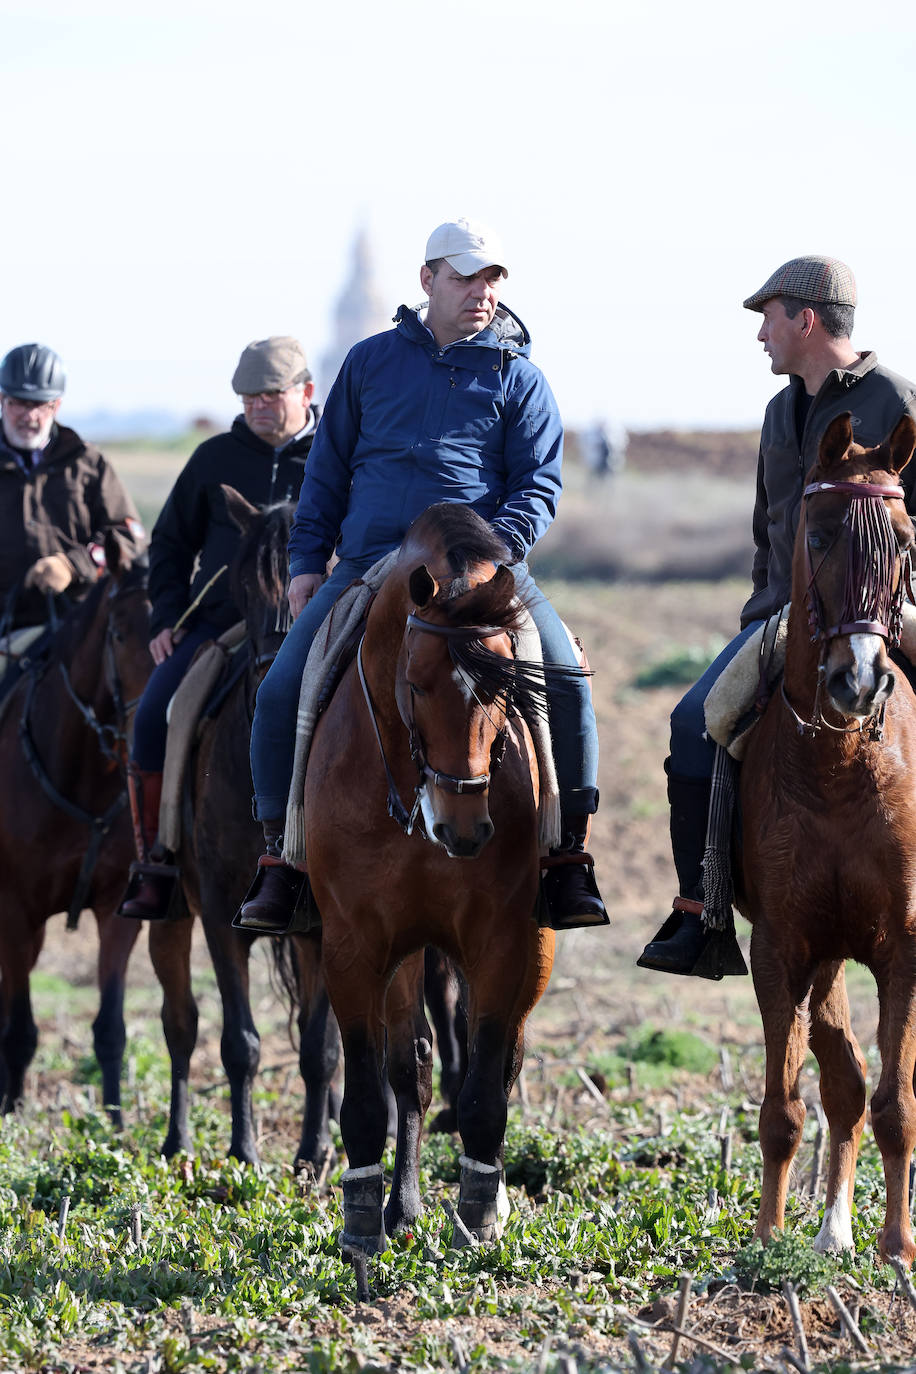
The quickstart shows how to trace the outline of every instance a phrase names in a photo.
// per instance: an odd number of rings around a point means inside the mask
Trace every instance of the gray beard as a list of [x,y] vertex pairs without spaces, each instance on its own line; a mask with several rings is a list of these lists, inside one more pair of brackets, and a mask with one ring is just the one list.
[[7,417],[3,414],[2,419],[3,434],[8,444],[14,448],[33,452],[46,446],[48,442],[53,424],[53,416],[50,422],[36,433],[20,435],[16,432],[8,421]]

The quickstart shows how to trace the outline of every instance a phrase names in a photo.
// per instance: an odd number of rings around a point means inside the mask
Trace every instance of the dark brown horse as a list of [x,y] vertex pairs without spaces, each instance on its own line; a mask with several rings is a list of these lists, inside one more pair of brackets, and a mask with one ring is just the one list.
[[751,963],[766,1040],[766,1089],[760,1116],[763,1180],[757,1234],[765,1240],[783,1224],[789,1167],[800,1142],[805,1114],[798,1081],[808,1044],[819,1062],[821,1096],[831,1132],[825,1215],[815,1245],[821,1251],[852,1247],[851,1206],[858,1147],[866,1116],[865,1061],[851,1029],[843,968],[848,957],[865,964],[877,979],[882,1070],[871,1104],[872,1127],[884,1162],[887,1214],[877,1241],[881,1255],[910,1263],[916,1254],[908,1213],[908,1169],[916,1137],[916,787],[916,700],[909,682],[887,654],[899,635],[902,593],[907,584],[914,534],[898,478],[916,445],[916,424],[905,416],[885,443],[871,450],[856,446],[848,414],[829,425],[805,491],[796,544],[783,692],[772,699],[748,746],[741,784],[744,838],[742,909],[752,922]]
[[[232,488],[224,487],[229,512],[243,534],[230,574],[235,603],[244,611],[248,634],[241,672],[212,716],[203,722],[186,792],[179,863],[189,911],[201,919],[218,984],[223,1007],[222,1060],[230,1087],[232,1121],[230,1155],[254,1163],[258,1157],[252,1113],[252,1091],[260,1056],[260,1039],[252,1014],[249,991],[249,956],[257,935],[231,927],[232,918],[244,896],[262,847],[261,826],[250,817],[249,737],[255,692],[284,635],[287,622],[287,546],[293,507],[287,504],[259,511]],[[271,952],[282,982],[298,1003],[301,1070],[306,1087],[306,1105],[297,1157],[316,1165],[330,1142],[327,1119],[331,1082],[338,1063],[339,1040],[321,975],[319,938],[311,935],[273,941]],[[150,954],[163,991],[162,1019],[172,1067],[170,1119],[163,1154],[192,1149],[188,1118],[189,1067],[197,1036],[197,1008],[191,985],[190,954],[193,919],[151,923]]]
[[[498,1234],[502,1156],[508,1094],[522,1064],[524,1020],[544,990],[552,966],[554,938],[535,918],[539,879],[538,774],[529,732],[518,710],[545,708],[545,672],[514,657],[518,611],[504,547],[490,528],[465,506],[442,504],[430,508],[408,531],[396,564],[371,607],[362,647],[315,732],[305,786],[306,841],[312,886],[322,914],[325,974],[345,1047],[345,1090],[340,1123],[350,1166],[344,1179],[344,1246],[370,1253],[383,1247],[386,1233],[413,1219],[419,1211],[418,1156],[421,1127],[431,1096],[431,1038],[422,1003],[423,947],[431,943],[455,961],[468,981],[468,1071],[458,1101],[458,1125],[463,1145],[459,1215],[484,1240]],[[400,1109],[395,1174],[384,1218],[381,1159],[386,1129],[385,1058]]]
[[47,918],[68,908],[73,925],[82,906],[93,910],[101,938],[97,973],[102,1003],[93,1025],[94,1049],[102,1072],[103,1099],[116,1123],[120,1125],[120,1079],[125,1043],[123,1004],[126,967],[141,924],[114,917],[134,848],[125,787],[125,734],[130,714],[153,667],[148,651],[149,611],[144,568],[124,566],[117,541],[112,538],[105,545],[108,573],[62,621],[45,658],[25,672],[5,703],[0,732],[0,894],[0,1099],[6,1112],[22,1098],[25,1072],[33,1057],[38,1039],[30,1001],[29,977],[42,948]]

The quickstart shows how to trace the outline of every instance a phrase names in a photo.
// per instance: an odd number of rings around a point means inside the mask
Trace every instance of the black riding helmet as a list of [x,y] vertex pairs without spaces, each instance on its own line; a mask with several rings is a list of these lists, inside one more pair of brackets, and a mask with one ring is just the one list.
[[33,343],[18,346],[10,350],[0,364],[0,392],[12,398],[42,402],[54,400],[62,396],[65,388],[65,374],[62,362],[58,355],[48,347]]

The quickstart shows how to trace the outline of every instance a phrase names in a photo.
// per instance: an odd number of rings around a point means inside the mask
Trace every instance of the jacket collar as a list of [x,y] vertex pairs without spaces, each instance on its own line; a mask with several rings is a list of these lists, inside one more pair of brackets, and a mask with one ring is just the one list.
[[[446,350],[475,348],[496,349],[508,356],[529,356],[531,342],[530,335],[519,317],[506,306],[500,303],[490,325],[475,335],[446,346]],[[410,307],[402,304],[393,318],[399,332],[413,341],[427,346],[432,336],[421,318],[426,304]]]
[[[310,407],[310,420],[303,431],[280,449],[280,456],[294,458],[307,456],[315,432],[315,428],[320,417],[320,407],[313,403]],[[276,452],[274,447],[258,436],[248,427],[243,415],[239,415],[233,421],[230,432],[235,439],[260,454],[273,459]]]

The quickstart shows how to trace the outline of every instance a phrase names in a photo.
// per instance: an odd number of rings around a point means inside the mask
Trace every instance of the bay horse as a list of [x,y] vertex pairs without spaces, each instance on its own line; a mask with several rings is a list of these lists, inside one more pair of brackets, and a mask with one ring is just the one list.
[[766,1241],[783,1224],[789,1168],[802,1136],[805,1113],[798,1080],[809,1042],[820,1069],[820,1093],[831,1133],[824,1217],[814,1248],[824,1251],[852,1248],[851,1205],[858,1148],[866,1117],[865,1061],[851,1028],[844,972],[847,957],[867,965],[878,983],[881,1074],[871,1101],[871,1121],[886,1175],[886,1214],[877,1240],[881,1257],[911,1263],[916,1253],[908,1212],[908,1169],[916,1137],[916,787],[916,699],[906,675],[892,662],[887,649],[899,640],[902,596],[908,587],[914,536],[899,477],[916,446],[916,424],[906,415],[883,444],[870,450],[856,445],[849,413],[829,424],[805,487],[795,547],[784,680],[750,737],[741,778],[744,892],[737,904],[752,923],[751,964],[766,1042],[766,1087],[759,1120],[763,1178],[756,1234]]
[[[362,644],[315,731],[305,781],[306,846],[311,884],[322,916],[325,978],[344,1044],[345,1084],[340,1123],[349,1166],[343,1177],[343,1249],[365,1254],[384,1249],[387,1234],[415,1219],[420,1209],[418,1158],[422,1123],[431,1098],[431,1036],[422,1001],[424,946],[433,945],[451,958],[467,978],[468,1070],[457,1102],[462,1147],[459,1216],[485,1242],[499,1234],[505,1197],[501,1183],[508,1096],[522,1063],[525,1020],[549,981],[554,951],[554,932],[539,927],[535,914],[539,888],[538,769],[523,713],[545,709],[555,670],[515,659],[515,636],[520,614],[505,548],[495,532],[468,507],[440,502],[421,515],[408,530],[398,557],[370,609]],[[394,1179],[384,1216],[385,1059],[399,1114]]]
[[123,1009],[126,967],[141,924],[114,917],[134,850],[126,790],[126,734],[130,717],[153,666],[148,650],[149,612],[145,565],[127,565],[115,537],[105,539],[106,574],[68,613],[53,636],[48,653],[26,669],[4,702],[0,728],[0,969],[0,1102],[7,1113],[22,1099],[26,1072],[39,1041],[30,998],[30,974],[42,949],[47,919],[69,909],[68,925],[74,928],[81,908],[92,908],[99,933],[98,979],[101,1001],[92,1029],[96,1057],[101,1068],[103,1100],[115,1125],[121,1125],[120,1080],[126,1038]]
[[[177,857],[189,916],[150,924],[150,955],[163,992],[162,1021],[171,1063],[171,1096],[168,1128],[162,1151],[166,1157],[193,1149],[188,1117],[190,1063],[197,1036],[198,1012],[192,988],[190,959],[193,916],[200,917],[216,976],[223,1012],[221,1055],[231,1093],[231,1155],[243,1162],[259,1161],[251,1097],[260,1059],[260,1039],[250,1006],[249,959],[257,934],[233,928],[231,919],[242,901],[262,847],[261,825],[251,818],[249,740],[255,693],[288,627],[287,548],[294,506],[287,503],[259,510],[232,487],[223,486],[227,510],[243,536],[229,572],[233,598],[246,620],[247,642],[240,651],[242,668],[213,714],[204,719],[188,771],[182,819],[182,847]],[[298,1011],[300,1068],[306,1087],[306,1103],[297,1158],[317,1166],[330,1142],[328,1115],[340,1044],[321,975],[318,935],[299,935],[270,943],[275,972]]]

